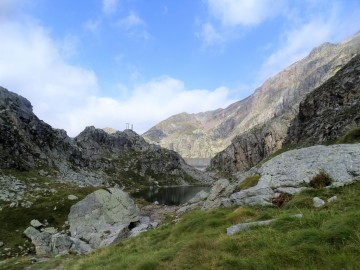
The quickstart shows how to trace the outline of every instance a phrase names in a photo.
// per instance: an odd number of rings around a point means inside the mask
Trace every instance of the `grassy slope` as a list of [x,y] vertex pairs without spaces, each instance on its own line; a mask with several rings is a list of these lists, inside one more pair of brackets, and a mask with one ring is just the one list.
[[[180,222],[173,224],[170,220],[159,228],[101,250],[96,251],[83,257],[67,257],[62,260],[58,258],[42,264],[36,264],[30,269],[67,269],[71,270],[86,269],[360,269],[360,262],[358,258],[360,251],[360,182],[346,187],[335,189],[309,190],[295,196],[292,201],[281,208],[271,207],[246,207],[218,209],[208,212],[197,211],[191,212],[182,217]],[[237,223],[264,219],[279,218],[279,220],[269,227],[252,228],[232,236],[226,236],[226,228]],[[315,195],[325,199],[337,194],[338,200],[333,203],[327,203],[322,209],[313,209],[312,204],[312,199]],[[304,217],[299,219],[289,217],[298,213],[303,213]],[[25,258],[20,267],[10,269],[22,269],[26,262]],[[14,268],[14,260],[10,265]],[[6,270],[7,263],[3,263]]]

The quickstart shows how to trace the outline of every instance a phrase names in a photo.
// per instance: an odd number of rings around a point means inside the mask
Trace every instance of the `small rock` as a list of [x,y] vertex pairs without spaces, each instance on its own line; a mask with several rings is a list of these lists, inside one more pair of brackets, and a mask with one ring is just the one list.
[[47,227],[46,229],[45,227],[43,231],[48,233],[53,234],[57,233],[57,229],[53,227]]
[[30,225],[35,228],[39,228],[40,227],[44,225],[38,221],[39,220],[34,219],[32,221],[31,219]]
[[76,200],[79,198],[77,196],[73,195],[68,195],[68,199],[71,200]]
[[0,247],[4,246],[4,242],[2,241],[0,241]]
[[334,196],[330,198],[326,201],[330,203],[337,201],[337,196]]
[[325,202],[321,199],[318,197],[314,197],[313,200],[313,204],[315,208],[318,208],[323,206],[324,204],[325,206]]
[[259,226],[265,226],[269,225],[274,222],[274,219],[270,219],[272,220],[261,221],[244,223],[239,224],[231,226],[232,227],[227,228],[227,235],[231,236],[232,235],[236,233],[244,230],[250,228],[248,227]]
[[159,205],[159,203],[160,202],[156,201],[152,204],[157,205]]

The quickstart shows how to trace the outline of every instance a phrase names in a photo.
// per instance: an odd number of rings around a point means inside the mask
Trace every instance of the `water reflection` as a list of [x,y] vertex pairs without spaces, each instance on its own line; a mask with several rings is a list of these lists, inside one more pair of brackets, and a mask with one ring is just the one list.
[[143,198],[148,201],[153,202],[157,201],[161,204],[170,205],[180,205],[188,201],[193,198],[196,194],[202,190],[209,192],[210,188],[209,186],[173,186],[171,187],[152,187],[141,190],[133,194],[134,197]]

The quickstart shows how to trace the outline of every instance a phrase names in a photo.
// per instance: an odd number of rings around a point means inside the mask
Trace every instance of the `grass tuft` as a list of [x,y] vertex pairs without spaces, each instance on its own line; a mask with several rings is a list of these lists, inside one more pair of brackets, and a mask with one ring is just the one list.
[[319,173],[310,180],[309,185],[311,187],[317,189],[323,188],[330,185],[333,181],[333,180],[326,172],[322,171],[319,172]]
[[248,189],[248,188],[256,186],[259,181],[259,180],[261,176],[259,175],[251,175],[253,176],[249,176],[242,181],[237,187],[236,190],[238,191]]

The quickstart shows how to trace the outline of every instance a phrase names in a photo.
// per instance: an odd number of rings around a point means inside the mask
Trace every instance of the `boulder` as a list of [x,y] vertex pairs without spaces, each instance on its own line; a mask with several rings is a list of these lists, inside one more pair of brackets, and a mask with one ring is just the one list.
[[30,238],[32,242],[35,246],[36,254],[39,255],[63,255],[68,254],[71,252],[78,254],[83,254],[92,250],[92,248],[88,244],[81,240],[76,238],[73,238],[65,234],[55,233],[56,234],[51,234],[47,232],[41,232],[34,228],[30,226],[23,233],[29,238]]
[[226,179],[219,179],[219,180],[215,182],[215,183],[212,187],[206,201],[205,202],[202,208],[204,210],[214,208],[220,206],[221,202],[220,196],[226,196],[226,189],[229,185],[230,184],[228,180]]
[[31,226],[24,231],[24,233],[27,237],[31,239],[32,242],[35,246],[37,256],[38,255],[48,255],[52,253],[51,250],[51,244],[50,246],[51,240],[51,234],[49,233],[44,232],[40,232],[33,227]]
[[133,201],[128,194],[117,188],[111,188],[104,190],[98,190],[88,195],[88,196],[71,207],[68,217],[70,228],[71,236],[75,238],[87,240],[92,248],[96,248],[108,245],[128,236],[130,230],[129,227],[130,224],[139,221],[139,211]]
[[319,208],[323,206],[324,204],[325,206],[325,201],[321,199],[318,197],[314,197],[313,200],[313,204],[315,208]]
[[275,157],[263,165],[258,171],[261,176],[257,187],[269,187],[273,188],[286,187],[300,187],[308,184],[312,178],[322,171],[328,174],[334,180],[333,184],[349,184],[360,176],[360,144],[340,144],[336,145],[326,146],[320,145],[289,151]]
[[39,220],[34,219],[32,221],[31,219],[30,225],[35,228],[38,228],[43,226],[43,224],[38,221]]

